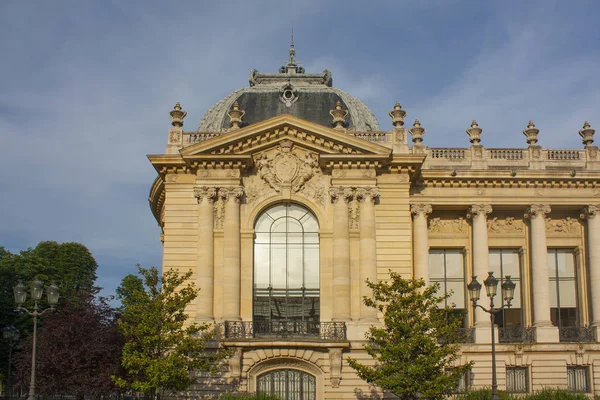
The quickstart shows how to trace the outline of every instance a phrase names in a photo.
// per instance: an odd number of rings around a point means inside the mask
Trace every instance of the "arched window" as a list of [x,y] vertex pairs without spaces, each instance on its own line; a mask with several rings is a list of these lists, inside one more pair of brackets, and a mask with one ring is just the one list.
[[257,393],[262,394],[277,395],[280,400],[316,400],[316,380],[314,376],[301,371],[290,369],[282,369],[268,372],[257,377]]
[[318,225],[316,217],[306,208],[296,204],[278,204],[264,211],[257,220],[255,227],[254,262],[254,293],[253,316],[255,335],[273,334],[278,335],[314,335],[319,333],[320,306],[319,291],[319,248]]

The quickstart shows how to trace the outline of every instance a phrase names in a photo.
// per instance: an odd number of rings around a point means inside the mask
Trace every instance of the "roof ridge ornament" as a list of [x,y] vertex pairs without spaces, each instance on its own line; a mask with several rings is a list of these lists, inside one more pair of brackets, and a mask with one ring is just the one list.
[[582,143],[584,144],[585,148],[592,145],[594,140],[593,137],[596,129],[592,129],[588,121],[585,121],[582,129],[580,131],[579,129],[579,134],[582,138]]
[[534,123],[530,120],[528,124],[526,129],[522,132],[526,137],[526,141],[529,146],[536,146],[538,139],[539,129],[535,128],[535,127]]
[[182,110],[182,108],[179,102],[176,102],[174,109],[169,112],[170,116],[172,120],[171,124],[175,127],[181,128],[184,124],[183,120],[187,114],[186,110]]
[[342,107],[342,103],[338,100],[335,105],[335,109],[330,110],[330,114],[333,118],[334,129],[342,131],[345,131],[345,119],[348,114],[348,110],[344,110]]
[[471,126],[465,132],[469,135],[470,141],[473,145],[479,145],[481,140],[481,135],[483,131],[479,126],[475,120],[473,120]]
[[422,127],[418,119],[415,119],[414,123],[412,128],[408,129],[411,134],[413,143],[419,145],[422,143],[423,139],[423,135],[426,129]]
[[238,102],[236,101],[232,107],[232,109],[226,114],[230,117],[231,128],[229,129],[233,130],[240,129],[242,122],[242,117],[244,116],[245,112],[245,111],[240,109]]
[[295,59],[295,54],[296,56],[294,42],[293,27],[292,29],[291,38],[291,42],[289,50],[288,62],[280,68],[280,73],[285,74],[302,74],[306,71],[303,67],[299,66]]
[[403,111],[402,108],[398,101],[397,100],[392,111],[390,111],[389,114],[392,119],[392,123],[395,128],[401,128],[404,124],[404,117],[405,117],[407,113],[404,109]]

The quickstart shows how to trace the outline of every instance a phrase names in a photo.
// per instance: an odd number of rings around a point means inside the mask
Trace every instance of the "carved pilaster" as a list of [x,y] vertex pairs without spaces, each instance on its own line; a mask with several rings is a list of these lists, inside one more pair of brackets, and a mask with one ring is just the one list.
[[355,193],[356,199],[360,202],[366,201],[369,200],[374,202],[380,197],[380,193],[379,188],[375,187],[358,187],[360,188],[356,188]]
[[432,211],[432,206],[429,204],[412,204],[410,210],[414,217],[427,217]]
[[342,349],[338,348],[332,348],[329,350],[330,370],[330,383],[333,388],[338,388],[341,380],[342,356]]
[[596,205],[589,205],[587,206],[581,210],[580,214],[580,218],[583,219],[594,219],[600,210],[600,206]]
[[340,199],[347,203],[351,201],[354,196],[354,192],[352,188],[348,187],[333,187],[329,189],[329,193],[333,204],[335,204]]
[[239,186],[234,186],[232,187],[225,187],[219,188],[219,195],[224,201],[226,204],[230,199],[237,203],[240,203],[244,194],[243,187]]
[[229,359],[229,363],[230,375],[233,380],[238,380],[241,376],[241,364],[243,352],[241,348],[236,348]]
[[476,216],[480,215],[484,215],[485,217],[492,212],[492,206],[488,204],[480,204],[476,205],[472,205],[469,209],[467,213],[467,217],[469,218],[473,218]]
[[545,215],[550,213],[551,212],[551,208],[549,205],[537,204],[536,205],[532,205],[528,207],[524,216],[527,218],[531,219],[538,218],[545,218]]
[[215,187],[211,187],[203,186],[204,187],[200,187],[194,188],[194,195],[196,198],[199,204],[203,202],[205,199],[208,203],[212,204],[217,198],[217,190]]

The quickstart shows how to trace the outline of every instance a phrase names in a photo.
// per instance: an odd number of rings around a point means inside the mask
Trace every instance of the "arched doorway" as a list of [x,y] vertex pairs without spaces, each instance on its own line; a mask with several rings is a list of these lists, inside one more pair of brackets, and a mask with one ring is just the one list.
[[319,335],[320,310],[319,267],[319,248],[318,221],[312,212],[301,205],[289,203],[275,205],[265,210],[257,219],[255,226],[254,259],[253,311],[254,335]]
[[293,369],[280,369],[265,373],[257,377],[257,393],[262,394],[276,395],[282,400],[316,400],[316,377],[305,372]]

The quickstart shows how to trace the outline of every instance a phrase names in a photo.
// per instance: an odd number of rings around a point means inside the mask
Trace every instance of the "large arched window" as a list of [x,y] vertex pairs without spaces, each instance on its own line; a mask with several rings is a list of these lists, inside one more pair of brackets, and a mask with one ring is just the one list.
[[316,217],[306,208],[296,204],[280,204],[267,209],[258,217],[255,227],[254,262],[254,294],[253,317],[255,334],[300,335],[311,335],[319,333],[320,306],[319,295],[319,248],[318,225]]
[[276,395],[283,400],[316,400],[316,380],[314,376],[301,371],[290,369],[283,369],[265,373],[257,378],[257,393],[262,394]]

